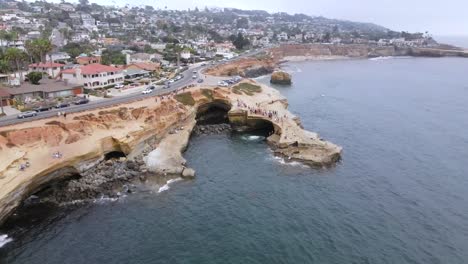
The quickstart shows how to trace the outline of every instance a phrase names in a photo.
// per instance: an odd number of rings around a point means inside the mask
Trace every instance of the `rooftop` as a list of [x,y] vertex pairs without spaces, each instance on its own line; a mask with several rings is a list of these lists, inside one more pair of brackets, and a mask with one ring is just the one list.
[[7,93],[13,95],[17,95],[26,93],[37,92],[54,92],[74,89],[74,88],[78,87],[82,87],[80,85],[68,84],[63,81],[50,79],[45,78],[41,80],[39,85],[34,85],[28,82],[23,83],[20,87],[0,87],[0,94]]
[[42,63],[38,63],[30,64],[29,67],[33,67],[48,68],[61,67],[65,66],[65,64],[49,62],[44,63],[40,62]]
[[100,64],[90,64],[88,65],[87,65],[75,68],[63,70],[62,73],[66,73],[71,74],[75,73],[79,69],[81,70],[81,74],[96,74],[106,72],[119,72],[122,70],[121,69],[111,66],[104,65]]

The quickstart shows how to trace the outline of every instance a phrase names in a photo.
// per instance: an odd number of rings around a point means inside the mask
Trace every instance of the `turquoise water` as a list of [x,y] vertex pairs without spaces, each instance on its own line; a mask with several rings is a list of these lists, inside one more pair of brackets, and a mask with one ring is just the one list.
[[466,263],[468,259],[468,125],[468,60],[452,58],[438,59],[395,59],[375,61],[367,60],[293,63],[285,66],[294,75],[292,87],[277,87],[290,101],[290,110],[300,116],[305,127],[344,147],[343,160],[331,169],[313,169],[297,164],[286,164],[273,156],[265,142],[247,135],[223,135],[194,137],[185,156],[197,173],[196,180],[174,182],[167,191],[138,193],[117,201],[94,204],[67,211],[55,211],[47,218],[10,233],[13,241],[0,248],[0,263],[311,263]]

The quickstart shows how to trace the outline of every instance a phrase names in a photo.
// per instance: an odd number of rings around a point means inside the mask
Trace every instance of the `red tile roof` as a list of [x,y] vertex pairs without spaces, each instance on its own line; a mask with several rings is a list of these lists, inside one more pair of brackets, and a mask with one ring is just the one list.
[[49,62],[44,63],[40,62],[42,63],[38,63],[30,64],[29,67],[35,67],[46,68],[61,67],[65,66],[65,64]]
[[78,60],[89,61],[94,60],[98,60],[101,58],[93,56],[92,57],[90,56],[83,56],[75,58]]
[[0,88],[0,97],[9,97],[10,95],[10,93],[4,88]]
[[96,74],[106,72],[119,72],[122,70],[115,67],[99,64],[88,64],[90,65],[81,66],[77,68],[63,70],[62,73],[72,73],[70,74],[76,73],[77,69],[81,69],[81,74]]

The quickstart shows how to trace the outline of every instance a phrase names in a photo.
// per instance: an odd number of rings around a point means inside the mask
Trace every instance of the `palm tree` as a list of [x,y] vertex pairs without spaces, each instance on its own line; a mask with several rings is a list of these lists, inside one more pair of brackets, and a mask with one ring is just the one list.
[[5,58],[9,61],[14,63],[16,67],[16,70],[19,72],[20,76],[20,81],[23,80],[23,75],[21,71],[20,63],[26,58],[26,53],[21,50],[17,48],[8,48],[5,53]]
[[[2,59],[1,61],[0,59],[0,72],[3,73],[8,73],[9,71],[10,66],[7,60]],[[3,98],[4,97],[0,96],[0,104],[1,114],[4,114],[3,102]]]
[[41,56],[41,61],[45,63],[46,59],[46,55],[54,49],[54,48],[50,40],[46,39],[40,39],[39,43],[39,48]]
[[32,63],[36,61],[37,55],[38,54],[37,51],[36,47],[33,42],[34,41],[28,40],[27,40],[24,45],[27,53],[29,56],[31,64]]

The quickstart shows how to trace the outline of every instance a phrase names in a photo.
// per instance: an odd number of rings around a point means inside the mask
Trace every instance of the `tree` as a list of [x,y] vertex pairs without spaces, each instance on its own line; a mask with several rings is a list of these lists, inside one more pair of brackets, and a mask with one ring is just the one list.
[[107,49],[103,51],[102,56],[102,64],[108,65],[113,64],[115,64],[122,65],[126,63],[126,56],[123,54],[118,50],[115,50]]
[[5,58],[9,61],[14,63],[16,67],[16,69],[20,74],[20,79],[23,79],[23,76],[21,71],[21,62],[26,58],[26,54],[21,50],[17,48],[8,48],[5,53]]
[[40,72],[31,72],[26,75],[26,76],[30,82],[30,83],[35,85],[39,85],[39,82],[42,78],[43,74]]
[[[16,32],[10,32],[3,30],[1,30],[0,33],[0,42],[2,45],[4,41],[6,43],[5,47],[8,47],[10,43],[11,42],[17,39],[17,35]],[[2,46],[3,48],[3,45]]]
[[250,41],[246,38],[240,33],[238,33],[237,38],[232,42],[236,48],[236,49],[241,50],[250,45]]
[[8,61],[4,59],[1,59],[0,62],[0,72],[5,74],[9,72],[10,72],[10,65]]
[[50,41],[50,40],[42,38],[40,39],[36,39],[32,41],[27,41],[25,45],[25,47],[29,56],[35,60],[45,63],[46,55],[53,50],[53,46]]
[[249,22],[247,18],[243,17],[238,19],[237,18],[236,24],[237,28],[241,28],[246,29],[249,27]]

